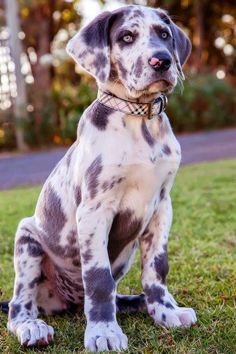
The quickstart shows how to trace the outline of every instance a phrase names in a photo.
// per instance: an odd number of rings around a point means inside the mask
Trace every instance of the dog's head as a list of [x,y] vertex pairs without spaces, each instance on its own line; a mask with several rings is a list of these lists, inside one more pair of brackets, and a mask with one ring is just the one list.
[[151,95],[163,92],[170,92],[177,82],[178,77],[183,78],[182,66],[186,61],[191,51],[191,44],[189,39],[181,29],[177,27],[163,10],[139,6],[132,5],[124,7],[112,12],[105,12],[98,16],[89,24],[78,32],[69,42],[67,46],[68,53],[86,70],[97,79],[98,85],[103,87],[112,83],[120,84],[125,89],[127,97],[138,98],[144,95]]

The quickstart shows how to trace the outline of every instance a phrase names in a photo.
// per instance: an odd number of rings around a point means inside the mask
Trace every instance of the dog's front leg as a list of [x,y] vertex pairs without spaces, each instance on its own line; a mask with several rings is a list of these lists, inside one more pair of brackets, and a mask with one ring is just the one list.
[[122,331],[116,320],[116,285],[111,273],[111,269],[107,249],[108,235],[113,217],[113,212],[106,207],[104,200],[102,204],[97,201],[94,203],[86,203],[80,206],[77,212],[78,235],[81,255],[82,275],[85,293],[85,313],[87,321],[87,325],[85,333],[85,346],[89,351],[96,352],[107,350],[123,350],[127,348],[127,337]]
[[155,211],[150,223],[142,236],[140,240],[142,263],[142,282],[146,297],[147,308],[149,313],[156,323],[169,327],[180,327],[178,326],[188,327],[196,322],[196,316],[194,310],[190,308],[186,308],[178,307],[172,295],[168,292],[166,284],[166,278],[169,269],[168,262],[167,246],[168,236],[172,220],[172,208],[169,194],[163,198],[164,199],[160,202],[158,210]]

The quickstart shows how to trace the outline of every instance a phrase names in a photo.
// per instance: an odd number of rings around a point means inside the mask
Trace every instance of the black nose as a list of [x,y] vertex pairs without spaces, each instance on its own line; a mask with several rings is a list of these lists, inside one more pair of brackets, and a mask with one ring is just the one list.
[[156,52],[158,53],[154,53],[152,57],[149,59],[149,63],[153,68],[156,71],[166,71],[170,68],[171,64],[171,58],[168,53],[158,52],[160,53]]

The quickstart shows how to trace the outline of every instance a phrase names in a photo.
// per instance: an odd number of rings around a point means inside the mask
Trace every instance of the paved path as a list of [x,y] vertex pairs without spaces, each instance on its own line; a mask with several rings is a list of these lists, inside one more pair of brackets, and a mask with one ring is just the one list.
[[[19,186],[43,183],[55,165],[65,153],[66,149],[65,148],[61,148],[48,151],[38,152],[21,155],[0,155],[0,189],[7,189]],[[182,163],[187,164],[236,157],[236,129],[225,129],[227,130],[182,135],[178,136],[182,149]]]

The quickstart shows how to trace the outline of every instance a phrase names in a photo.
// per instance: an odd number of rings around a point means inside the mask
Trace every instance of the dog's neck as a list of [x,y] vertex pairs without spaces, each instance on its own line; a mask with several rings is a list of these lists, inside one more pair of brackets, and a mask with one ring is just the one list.
[[114,82],[108,81],[105,83],[98,83],[99,90],[109,93],[121,99],[135,103],[150,103],[154,102],[156,98],[158,98],[161,94],[161,92],[155,93],[146,94],[142,94],[138,97],[134,97],[130,96],[125,87],[119,82]]

